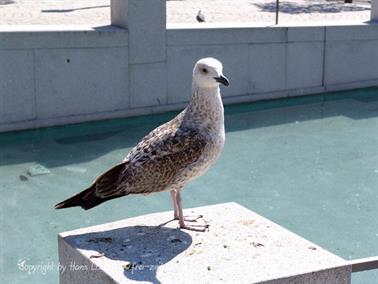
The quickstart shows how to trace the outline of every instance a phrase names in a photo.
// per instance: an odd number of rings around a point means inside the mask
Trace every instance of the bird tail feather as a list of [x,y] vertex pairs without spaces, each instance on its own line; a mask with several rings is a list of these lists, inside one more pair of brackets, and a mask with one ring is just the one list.
[[[118,165],[117,165],[106,172],[96,179],[96,180],[90,187],[79,193],[55,205],[55,209],[60,209],[74,207],[79,206],[86,210],[90,209],[104,202],[127,194],[123,193],[119,194],[118,192],[114,190],[116,184],[114,183],[119,177],[127,162],[124,162]],[[109,192],[107,196],[104,195],[100,196],[96,194],[96,184],[98,183],[101,185],[102,191]]]
[[61,209],[79,206],[86,210],[90,209],[96,206],[105,201],[105,200],[95,196],[93,193],[93,185],[85,190],[61,202],[55,205],[55,209]]

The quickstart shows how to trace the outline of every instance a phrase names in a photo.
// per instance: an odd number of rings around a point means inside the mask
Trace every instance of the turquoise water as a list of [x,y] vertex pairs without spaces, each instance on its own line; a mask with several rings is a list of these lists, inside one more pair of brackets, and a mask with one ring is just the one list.
[[[226,145],[220,160],[206,175],[188,185],[182,194],[185,208],[234,201],[253,210],[346,259],[352,259],[378,255],[378,89],[366,89],[354,91],[230,106],[226,107]],[[176,114],[172,112],[166,114],[82,124],[13,133],[0,134],[0,267],[1,283],[58,283],[57,233],[72,229],[121,219],[148,213],[171,210],[170,195],[166,193],[137,197],[133,196],[114,200],[88,211],[75,208],[66,210],[54,211],[53,205],[87,186],[99,174],[121,160],[142,137],[155,127],[172,118]],[[378,271],[353,274],[353,283],[365,284],[378,283]],[[49,174],[30,177],[26,171],[40,164],[49,170]],[[37,271],[28,270],[34,267]]]

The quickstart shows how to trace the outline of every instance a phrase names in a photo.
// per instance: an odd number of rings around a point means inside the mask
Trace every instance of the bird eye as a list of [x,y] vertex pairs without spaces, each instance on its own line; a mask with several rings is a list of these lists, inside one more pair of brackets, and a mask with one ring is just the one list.
[[205,68],[203,68],[202,71],[204,73],[208,73],[208,70]]

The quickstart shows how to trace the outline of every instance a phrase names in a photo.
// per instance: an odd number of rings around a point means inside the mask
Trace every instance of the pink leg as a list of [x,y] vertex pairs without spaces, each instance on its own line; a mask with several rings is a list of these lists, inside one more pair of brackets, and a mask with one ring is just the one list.
[[179,221],[180,228],[185,229],[196,231],[205,232],[208,227],[208,225],[207,224],[203,225],[190,225],[190,226],[185,224],[185,221],[182,208],[181,199],[181,195],[179,190],[177,191],[175,191],[175,197],[176,201],[174,202],[177,206],[178,217]]
[[177,191],[176,190],[172,190],[170,191],[171,195],[173,204],[174,212],[174,219],[178,219],[179,217],[178,212],[178,208],[176,200],[176,195]]
[[[179,220],[178,205],[177,206],[176,194],[177,190],[172,190],[170,191],[171,195],[174,209],[174,220]],[[204,217],[201,215],[197,215],[199,216],[190,217],[184,216],[184,221],[192,222],[196,222],[199,219]]]

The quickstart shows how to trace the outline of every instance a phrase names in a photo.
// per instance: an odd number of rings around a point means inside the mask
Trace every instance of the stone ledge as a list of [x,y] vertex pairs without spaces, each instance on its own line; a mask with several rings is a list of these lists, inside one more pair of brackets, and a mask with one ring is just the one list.
[[184,210],[186,214],[203,214],[205,219],[210,225],[209,231],[204,233],[178,230],[176,221],[160,226],[172,218],[172,212],[157,213],[58,234],[60,264],[67,269],[60,276],[60,283],[214,283],[294,283],[350,283],[351,267],[346,261],[249,210],[235,203],[223,204]]
[[40,49],[73,48],[87,48],[100,47],[104,48],[117,47],[123,47],[128,46],[128,30],[112,26],[95,27],[81,26],[0,26],[0,50],[5,49],[10,49],[14,50],[23,49]]

